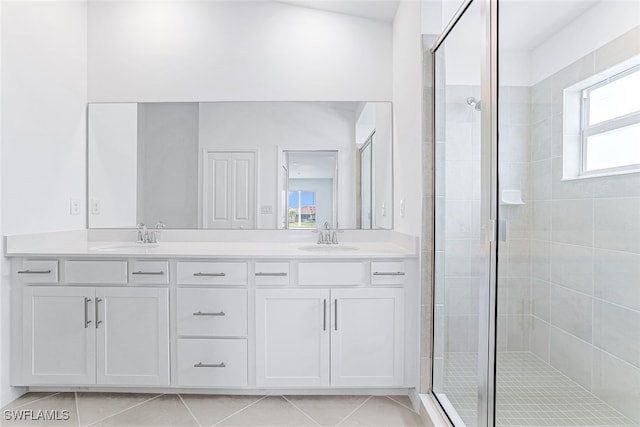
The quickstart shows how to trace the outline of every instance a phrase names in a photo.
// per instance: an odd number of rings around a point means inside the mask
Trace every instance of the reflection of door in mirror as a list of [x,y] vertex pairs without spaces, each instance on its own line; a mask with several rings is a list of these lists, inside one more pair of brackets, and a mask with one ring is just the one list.
[[255,152],[223,152],[204,150],[202,193],[203,206],[202,223],[203,228],[242,229],[250,229],[255,228],[256,209],[255,174]]
[[315,228],[326,223],[335,228],[338,228],[337,219],[337,151],[286,151],[287,173],[287,203],[286,208],[287,228]]
[[371,229],[374,222],[373,215],[373,176],[373,143],[374,133],[359,150],[359,169],[360,173],[359,180],[360,186],[357,201],[360,214],[360,223],[357,228],[364,229]]

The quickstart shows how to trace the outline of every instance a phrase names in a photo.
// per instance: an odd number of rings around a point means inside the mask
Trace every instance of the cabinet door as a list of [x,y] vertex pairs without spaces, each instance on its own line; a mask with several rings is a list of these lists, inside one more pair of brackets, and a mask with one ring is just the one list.
[[95,323],[97,335],[97,384],[136,385],[169,385],[169,335],[168,312],[168,288],[100,288],[96,290],[95,309]]
[[302,290],[294,289],[285,290],[256,290],[256,382],[258,386],[329,386],[329,291],[325,289]]
[[23,288],[23,354],[25,358],[23,376],[25,383],[32,385],[42,385],[51,384],[64,385],[95,384],[95,333],[93,321],[93,308],[94,292],[93,288],[48,286],[29,286]]
[[404,336],[404,315],[403,288],[381,288],[379,289],[339,289],[331,291],[331,385],[336,386],[399,386],[403,384]]

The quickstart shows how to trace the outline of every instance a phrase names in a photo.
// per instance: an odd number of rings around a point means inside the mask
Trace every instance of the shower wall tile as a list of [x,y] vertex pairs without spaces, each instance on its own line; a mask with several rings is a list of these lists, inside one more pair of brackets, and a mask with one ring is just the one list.
[[565,331],[570,334],[588,343],[591,343],[592,333],[592,299],[590,296],[565,288],[552,284],[550,284],[550,324]]
[[551,115],[551,92],[550,79],[548,78],[537,84],[531,89],[531,123],[535,124],[545,119],[548,119]]
[[[563,155],[563,120],[562,109],[559,113],[554,113],[551,119],[552,123],[551,136],[552,139],[551,144],[551,158],[560,157]],[[559,104],[562,105],[562,100]]]
[[548,159],[540,161],[532,162],[531,167],[531,173],[532,175],[531,182],[532,200],[550,200],[552,193],[552,163],[551,159]]
[[471,277],[465,278],[449,278],[445,279],[445,300],[446,314],[449,316],[472,315],[478,315],[478,299],[477,292],[474,292],[471,285]]
[[550,241],[551,235],[551,202],[539,200],[534,202],[534,205],[532,215],[532,231],[531,238],[538,240]]
[[550,275],[550,241],[530,240],[531,256],[531,277],[542,280],[549,281]]
[[471,200],[473,192],[472,183],[472,162],[453,162],[447,161],[445,167],[446,167],[445,176],[445,194],[448,200]]
[[599,298],[614,303],[636,310],[640,311],[640,267],[640,255],[624,252],[598,249],[594,249],[594,295]]
[[610,249],[629,252],[640,254],[640,198],[609,198],[607,199],[595,199],[594,204],[594,246],[599,248]]
[[552,162],[552,197],[554,200],[565,199],[591,199],[593,196],[593,182],[587,179],[575,179],[563,180],[563,162],[561,157],[555,157]]
[[550,283],[542,280],[531,278],[531,310],[533,315],[549,323],[550,309]]
[[607,69],[613,65],[631,57],[640,52],[640,26],[638,26],[614,40],[606,45],[595,51],[595,60],[594,64],[595,68],[595,72],[600,72]]
[[625,174],[602,177],[592,178],[591,184],[593,191],[593,196],[597,198],[626,197],[640,197],[640,174],[635,173],[633,174]]
[[507,315],[507,351],[522,351],[529,350],[530,346],[530,328],[531,316],[525,315]]
[[446,149],[447,161],[472,162],[472,123],[453,123],[446,126]]
[[547,159],[551,157],[552,122],[550,117],[536,123],[532,127],[532,140],[536,142],[532,147],[531,160],[535,161]]
[[469,200],[447,200],[445,208],[446,221],[445,234],[445,239],[467,239],[471,238],[472,226],[471,222],[472,208],[472,202]]
[[507,296],[506,305],[506,314],[513,315],[517,315],[530,314],[530,307],[531,295],[530,280],[527,276],[523,278],[510,278],[506,279],[506,292]]
[[549,363],[550,353],[550,325],[546,322],[536,317],[532,317],[531,340],[531,351],[544,361]]
[[552,241],[587,246],[592,245],[593,225],[593,202],[590,198],[586,200],[553,200],[552,205]]
[[471,243],[469,240],[446,240],[445,259],[445,277],[469,277],[471,272],[470,267]]
[[508,260],[508,277],[528,277],[530,270],[530,244],[529,240],[511,240],[509,245]]
[[513,163],[528,163],[531,157],[530,150],[531,130],[530,126],[526,125],[524,126],[509,126],[506,132],[506,137],[501,138],[501,144],[499,148],[499,153],[501,156],[501,160],[508,164]]
[[589,343],[585,342],[566,332],[551,325],[550,328],[550,355],[549,359],[551,365],[562,372],[570,378],[587,389],[590,389],[591,383],[591,372],[592,358],[591,351],[592,347]]
[[600,300],[594,300],[594,329],[593,331],[594,345],[631,364],[640,369],[640,312],[616,305]]
[[551,282],[566,287],[591,295],[593,294],[593,272],[594,268],[593,255],[593,248],[589,247],[570,245],[559,243],[551,243]]
[[593,350],[592,384],[591,391],[597,396],[635,422],[640,424],[640,384],[640,369],[629,364],[609,354],[595,348]]

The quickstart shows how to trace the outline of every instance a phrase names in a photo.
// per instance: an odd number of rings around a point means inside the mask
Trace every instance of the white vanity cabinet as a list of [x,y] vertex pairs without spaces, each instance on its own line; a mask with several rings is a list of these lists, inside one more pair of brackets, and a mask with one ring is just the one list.
[[354,288],[350,289],[262,289],[256,291],[256,382],[258,386],[401,386],[404,378],[404,290],[400,288]]
[[168,289],[156,288],[90,287],[62,286],[25,286],[23,292],[23,353],[23,379],[26,385],[86,385],[90,384],[107,385],[169,385],[169,346]]

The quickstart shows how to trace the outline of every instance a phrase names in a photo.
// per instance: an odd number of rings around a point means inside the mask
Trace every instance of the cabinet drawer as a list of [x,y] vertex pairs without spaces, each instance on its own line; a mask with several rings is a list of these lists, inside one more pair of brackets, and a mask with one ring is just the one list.
[[22,262],[22,267],[18,269],[17,273],[21,280],[26,283],[58,283],[58,260],[26,260]]
[[366,283],[365,276],[365,264],[360,262],[333,262],[311,263],[301,263],[298,264],[299,280],[299,285],[322,285],[326,286],[353,285],[360,285]]
[[182,336],[247,336],[247,291],[243,289],[205,289],[179,288],[177,292],[178,304],[178,334]]
[[191,285],[247,285],[247,263],[221,262],[179,262],[177,265],[177,283]]
[[247,385],[247,339],[179,339],[178,344],[178,385],[185,386],[230,387]]
[[280,263],[282,262],[257,262],[255,266],[255,281],[256,285],[288,285],[290,282],[290,268],[288,262]]
[[402,260],[398,262],[371,262],[371,285],[385,285],[404,284],[405,270],[405,264]]
[[129,275],[129,281],[133,284],[169,284],[169,269],[168,262],[164,261],[133,261]]
[[128,279],[127,270],[127,261],[66,261],[64,265],[64,282],[71,284],[126,284]]

